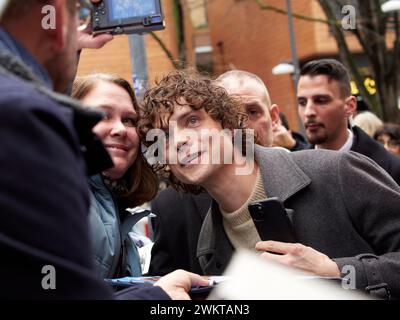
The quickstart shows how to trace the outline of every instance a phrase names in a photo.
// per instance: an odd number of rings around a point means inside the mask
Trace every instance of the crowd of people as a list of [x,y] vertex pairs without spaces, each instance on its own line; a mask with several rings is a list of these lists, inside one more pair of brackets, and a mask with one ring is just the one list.
[[[76,78],[80,49],[101,47],[113,39],[106,34],[95,37],[84,31],[77,31],[77,6],[85,6],[85,1],[52,0],[57,13],[56,27],[50,30],[42,28],[42,4],[35,0],[9,0],[0,20],[0,138],[2,144],[0,186],[0,250],[3,260],[1,268],[7,275],[0,298],[13,299],[189,299],[191,286],[208,286],[207,275],[222,275],[235,251],[241,247],[259,254],[260,259],[270,260],[323,277],[345,277],[348,265],[356,271],[356,289],[383,299],[400,298],[400,125],[376,123],[376,119],[365,117],[354,125],[353,117],[357,111],[357,99],[351,95],[349,72],[341,62],[331,59],[309,61],[302,67],[297,90],[298,111],[306,136],[290,130],[286,117],[273,102],[263,81],[255,74],[240,70],[231,70],[215,78],[190,70],[175,71],[165,76],[146,92],[142,101],[138,102],[130,83],[116,74],[98,73]],[[103,279],[143,275],[137,241],[142,235],[127,209],[140,206],[148,202],[156,216],[152,221],[154,234],[150,266],[145,275],[162,276],[155,284],[136,285],[124,290],[114,290]],[[276,196],[287,209],[296,244],[261,239],[249,212],[249,203]],[[56,289],[43,288],[43,269],[46,265],[56,269]],[[160,177],[168,180],[168,187],[161,191],[159,187]]]

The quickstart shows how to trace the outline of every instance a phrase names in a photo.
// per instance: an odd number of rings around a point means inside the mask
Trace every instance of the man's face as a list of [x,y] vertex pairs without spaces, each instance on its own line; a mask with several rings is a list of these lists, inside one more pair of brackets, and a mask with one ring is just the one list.
[[324,75],[312,76],[302,76],[299,81],[297,97],[298,103],[298,110],[301,118],[306,130],[306,136],[310,143],[316,145],[328,146],[334,144],[336,140],[346,132],[348,118],[353,107],[350,100],[342,97],[338,81],[333,80],[329,81],[328,77]]
[[174,129],[169,131],[169,138],[166,143],[166,150],[167,162],[174,176],[182,182],[186,184],[199,185],[206,188],[215,181],[217,181],[219,173],[224,165],[224,153],[232,155],[233,149],[232,137],[228,134],[229,130],[224,131],[220,123],[212,118],[203,108],[195,110],[186,104],[181,106],[176,104],[172,115],[169,120],[169,126]]
[[[278,112],[270,114],[265,90],[256,80],[250,78],[241,84],[237,79],[232,77],[223,80],[221,84],[229,94],[237,97],[243,102],[243,106],[248,117],[247,127],[254,130],[257,139],[257,143],[263,146],[271,146],[273,138],[272,131],[272,122],[277,122]],[[272,115],[274,119],[270,119]]]

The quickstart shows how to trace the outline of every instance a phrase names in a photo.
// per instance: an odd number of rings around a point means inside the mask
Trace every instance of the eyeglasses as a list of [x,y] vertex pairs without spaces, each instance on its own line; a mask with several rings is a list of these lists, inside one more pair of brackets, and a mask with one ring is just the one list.
[[89,27],[91,19],[91,15],[93,10],[93,5],[90,0],[78,0],[77,2],[78,22],[78,31],[83,31],[87,29]]

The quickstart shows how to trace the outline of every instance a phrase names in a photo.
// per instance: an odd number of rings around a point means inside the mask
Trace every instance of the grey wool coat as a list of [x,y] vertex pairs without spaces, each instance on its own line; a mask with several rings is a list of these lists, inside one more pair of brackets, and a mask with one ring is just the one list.
[[[344,266],[354,266],[356,273],[356,287],[384,298],[400,297],[400,188],[390,176],[374,162],[365,156],[352,152],[342,152],[326,150],[309,150],[290,153],[280,150],[255,146],[255,159],[260,168],[267,197],[279,197],[286,207],[294,210],[290,217],[297,241],[313,248],[327,255],[337,263],[340,270],[348,270]],[[217,203],[214,201],[205,219],[200,233],[197,250],[200,265],[205,274],[221,274],[229,262],[234,250],[225,233]]]

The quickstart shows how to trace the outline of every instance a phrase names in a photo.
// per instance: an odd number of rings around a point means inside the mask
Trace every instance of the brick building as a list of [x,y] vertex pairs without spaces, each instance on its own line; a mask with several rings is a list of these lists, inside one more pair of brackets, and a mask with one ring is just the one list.
[[[196,66],[200,69],[208,71],[215,75],[231,69],[243,69],[259,75],[268,86],[272,99],[288,117],[290,125],[293,129],[298,129],[297,110],[293,81],[291,75],[272,75],[272,68],[282,62],[291,60],[290,42],[287,15],[267,10],[261,10],[256,0],[162,0],[166,23],[166,30],[155,32],[178,62],[184,58],[187,66]],[[95,71],[105,71],[118,73],[131,81],[134,73],[128,36],[117,36],[113,41],[100,50],[85,50],[82,54],[78,71],[79,75]],[[294,19],[295,36],[299,61],[303,63],[315,58],[336,57],[338,52],[336,44],[325,23]],[[147,33],[145,39],[147,58],[149,86],[153,84],[155,80],[175,68],[159,44]],[[292,1],[293,12],[312,18],[327,19],[316,0]],[[358,56],[359,67],[366,67],[366,61],[362,56],[362,51],[356,39],[349,33],[347,37],[350,50]],[[285,10],[285,0],[264,0],[265,4]]]
[[[213,64],[215,73],[218,74],[230,69],[243,69],[254,73],[261,77],[267,85],[273,102],[279,105],[280,109],[287,115],[292,128],[297,128],[297,111],[293,81],[291,75],[272,75],[272,68],[282,62],[291,60],[290,42],[287,15],[267,10],[261,10],[256,1],[248,0],[214,0],[208,2],[207,8],[211,40],[213,49]],[[336,42],[330,34],[327,25],[318,22],[294,19],[294,24],[297,52],[300,62],[304,62],[316,58],[336,56],[337,52]],[[292,1],[293,12],[309,17],[326,19],[324,14],[316,0],[303,0],[301,1]],[[284,0],[269,0],[264,2],[277,8],[286,9]],[[350,48],[352,52],[356,53],[362,50],[355,39],[349,39]]]
[[[173,56],[174,60],[179,61],[185,59],[187,67],[196,65],[196,56],[202,57],[205,54],[196,54],[196,48],[203,52],[205,47],[210,52],[208,32],[204,22],[205,16],[205,11],[200,9],[197,5],[193,6],[193,0],[161,0],[166,23],[166,28],[161,31],[156,31],[155,33]],[[129,36],[128,35],[117,36],[103,48],[94,50],[87,49],[82,52],[78,69],[78,75],[82,75],[94,72],[111,72],[116,73],[133,82],[133,75],[135,71],[133,67],[132,59],[133,59]],[[149,85],[153,84],[155,79],[159,78],[175,68],[165,52],[157,41],[149,34],[144,34]],[[181,50],[179,46],[183,46]]]

